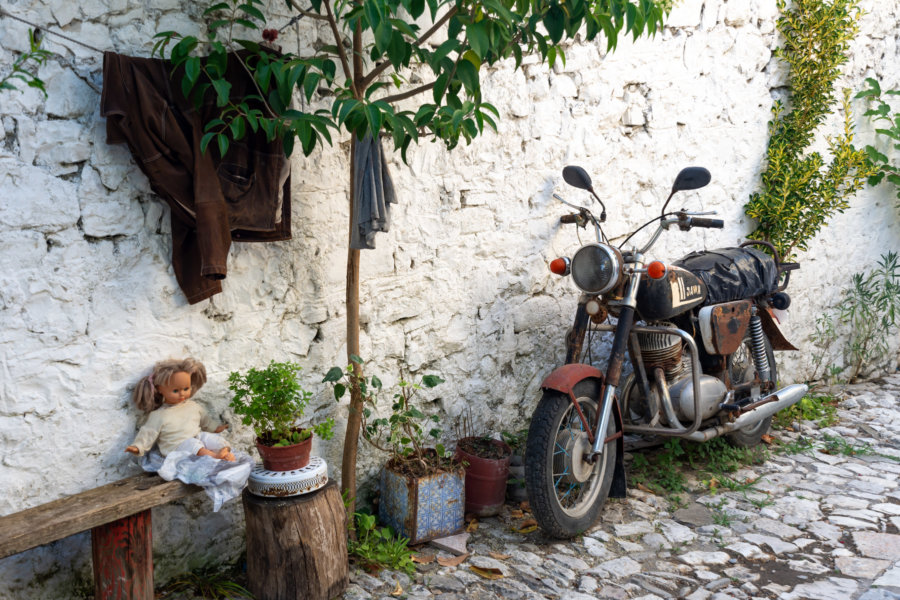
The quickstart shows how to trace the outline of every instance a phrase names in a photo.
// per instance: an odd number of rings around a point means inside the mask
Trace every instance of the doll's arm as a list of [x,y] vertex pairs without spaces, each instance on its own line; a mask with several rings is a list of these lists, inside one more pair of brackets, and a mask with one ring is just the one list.
[[216,433],[220,433],[229,427],[227,424],[218,424],[210,417],[209,412],[201,408],[200,428],[204,431]]
[[132,445],[127,447],[125,451],[139,456],[143,455],[153,447],[159,435],[160,430],[154,419],[148,419],[148,422],[139,431]]

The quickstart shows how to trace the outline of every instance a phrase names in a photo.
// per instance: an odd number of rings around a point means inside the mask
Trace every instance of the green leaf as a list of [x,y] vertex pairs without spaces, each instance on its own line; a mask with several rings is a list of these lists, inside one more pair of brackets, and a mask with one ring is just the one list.
[[378,24],[374,32],[376,48],[382,53],[386,52],[393,36],[393,30],[389,22],[385,21]]
[[359,365],[363,365],[365,361],[360,357],[358,355],[352,354],[348,356],[351,362]]
[[226,135],[219,133],[216,138],[220,155],[220,157],[224,158],[228,150],[229,146],[229,141]]
[[476,96],[480,93],[479,74],[475,66],[468,59],[458,62],[456,75],[463,84],[468,93],[472,96]]
[[184,69],[185,67],[185,76],[191,87],[195,84],[201,72],[201,62],[199,57],[189,57],[185,62]]
[[562,38],[565,27],[565,15],[560,7],[556,4],[552,4],[550,8],[544,16],[543,23],[548,33],[553,44],[557,44]]
[[337,383],[334,387],[334,396],[336,401],[339,401],[344,395],[346,391],[346,386],[341,383]]
[[258,9],[250,4],[245,3],[238,6],[237,8],[241,10],[245,13],[265,23],[266,19],[264,14]]
[[204,10],[202,14],[205,16],[209,15],[209,14],[218,10],[225,10],[229,8],[228,3],[224,2],[220,2],[211,6]]
[[322,381],[323,383],[334,382],[339,381],[343,377],[344,371],[339,367],[332,367],[326,374]]
[[466,29],[466,37],[472,49],[482,61],[486,56],[490,45],[488,30],[488,22],[484,20],[470,25]]
[[230,95],[231,85],[229,82],[223,79],[213,79],[211,83],[217,94],[217,106],[222,107],[228,104]]
[[422,382],[427,388],[432,388],[446,381],[437,375],[426,375],[422,378]]
[[216,136],[216,132],[209,132],[204,135],[201,139],[200,146],[201,153],[205,153],[208,145],[212,139]]
[[243,117],[237,115],[231,122],[229,126],[232,134],[233,139],[236,141],[240,140],[244,137],[246,129],[246,125]]
[[382,126],[383,119],[382,114],[378,107],[372,104],[370,104],[365,106],[365,111],[368,123],[368,129],[373,138],[377,138]]

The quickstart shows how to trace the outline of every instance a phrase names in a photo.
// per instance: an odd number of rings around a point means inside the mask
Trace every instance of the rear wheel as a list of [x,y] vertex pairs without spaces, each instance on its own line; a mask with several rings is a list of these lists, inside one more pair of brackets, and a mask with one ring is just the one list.
[[[728,358],[729,375],[733,385],[754,381],[756,370],[753,358],[753,347],[749,332],[745,336],[738,350]],[[762,437],[768,430],[772,420],[771,416],[764,419],[755,425],[727,434],[726,439],[733,445],[739,447],[752,447],[758,445]],[[769,367],[769,380],[773,383],[777,381],[777,373],[773,350],[767,337],[763,336],[765,352]]]
[[[526,488],[533,513],[543,531],[557,538],[571,538],[585,531],[595,522],[609,493],[614,472],[617,449],[615,440],[606,444],[599,459],[592,464],[582,459],[591,453],[591,445],[581,419],[569,397],[554,391],[546,391],[534,412],[527,440],[525,459],[526,469],[525,474]],[[575,385],[574,395],[588,423],[593,426],[599,409],[600,385],[596,380],[585,380]],[[615,434],[615,423],[611,418],[606,437]]]

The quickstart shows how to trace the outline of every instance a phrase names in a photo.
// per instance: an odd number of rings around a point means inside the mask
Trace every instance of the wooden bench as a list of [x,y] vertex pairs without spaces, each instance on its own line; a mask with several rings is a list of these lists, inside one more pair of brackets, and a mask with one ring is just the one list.
[[95,600],[127,599],[132,600],[150,600],[154,599],[151,526],[151,508],[203,491],[199,486],[185,484],[179,481],[166,481],[154,474],[144,473],[0,518],[0,559],[91,529]]

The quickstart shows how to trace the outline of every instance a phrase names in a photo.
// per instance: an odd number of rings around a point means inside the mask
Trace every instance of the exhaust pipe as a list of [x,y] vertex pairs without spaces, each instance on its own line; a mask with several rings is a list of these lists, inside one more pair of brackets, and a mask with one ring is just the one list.
[[740,415],[735,421],[693,433],[684,437],[692,441],[702,442],[741,429],[753,426],[765,419],[801,400],[808,391],[808,386],[804,384],[792,384],[765,397],[754,403],[755,407]]

